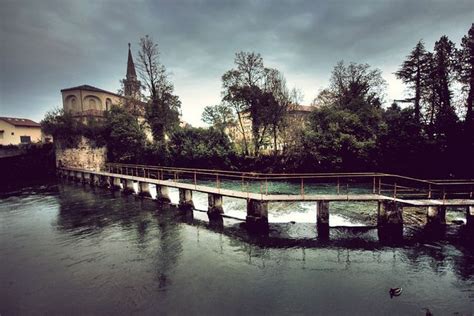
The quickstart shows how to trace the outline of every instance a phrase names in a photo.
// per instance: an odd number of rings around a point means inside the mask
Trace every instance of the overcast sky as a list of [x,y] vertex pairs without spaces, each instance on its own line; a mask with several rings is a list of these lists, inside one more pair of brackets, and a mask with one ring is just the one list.
[[202,125],[201,113],[204,106],[219,103],[221,90],[221,75],[233,66],[234,54],[239,50],[260,52],[267,66],[279,69],[285,74],[289,86],[300,88],[304,95],[304,103],[309,104],[319,90],[327,86],[331,71],[338,60],[353,61],[380,68],[388,83],[387,101],[404,96],[404,86],[394,78],[393,73],[419,39],[424,39],[429,50],[443,33],[458,44],[474,21],[474,4],[472,0],[440,1],[428,0],[386,1],[376,0],[354,1],[228,1],[216,0],[212,1],[94,0],[30,0],[0,0],[1,7],[0,14],[1,65],[0,74],[0,116],[13,116],[41,120],[46,111],[62,105],[60,89],[87,84],[114,92],[120,88],[119,82],[126,74],[127,42],[131,43],[136,62],[138,39],[148,33],[159,45],[162,62],[171,74],[171,79],[182,102],[183,119],[195,126]]

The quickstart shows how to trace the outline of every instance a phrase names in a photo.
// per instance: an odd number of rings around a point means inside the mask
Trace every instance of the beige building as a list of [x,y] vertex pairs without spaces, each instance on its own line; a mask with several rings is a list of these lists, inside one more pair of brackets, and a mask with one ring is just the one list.
[[76,117],[102,117],[105,111],[109,110],[114,105],[121,105],[123,102],[123,97],[117,94],[88,85],[82,85],[80,86],[74,87],[61,90],[64,111],[70,113]]
[[15,145],[33,143],[47,142],[51,141],[51,137],[45,137],[42,132],[40,124],[28,119],[20,118],[4,117],[0,117],[0,145]]
[[[317,107],[314,106],[295,105],[291,105],[283,122],[281,131],[279,131],[277,138],[277,150],[281,152],[286,150],[297,144],[301,139],[302,132],[308,121],[310,113]],[[244,145],[243,135],[245,134],[246,141],[250,152],[253,152],[252,122],[249,114],[246,113],[241,115],[243,130],[238,121],[234,123],[225,130],[239,150],[242,150]],[[274,147],[272,135],[268,132],[265,136],[260,152],[264,154],[269,154],[274,152]]]

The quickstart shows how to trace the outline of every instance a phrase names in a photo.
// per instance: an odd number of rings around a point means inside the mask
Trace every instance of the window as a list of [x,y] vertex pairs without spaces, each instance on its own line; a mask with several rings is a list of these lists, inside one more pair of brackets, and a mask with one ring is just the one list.
[[14,135],[14,132],[11,132],[11,135]]
[[0,139],[3,139],[4,137],[4,130],[0,130]]
[[31,143],[31,137],[29,136],[20,136],[20,142],[23,143]]

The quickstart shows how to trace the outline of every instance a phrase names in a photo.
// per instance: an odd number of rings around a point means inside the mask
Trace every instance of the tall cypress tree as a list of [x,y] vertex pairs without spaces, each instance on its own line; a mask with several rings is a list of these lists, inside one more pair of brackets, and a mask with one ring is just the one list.
[[467,91],[466,108],[466,113],[465,122],[467,131],[471,133],[474,132],[474,119],[473,115],[474,107],[474,22],[466,35],[462,38],[461,47],[458,53],[458,64],[459,80],[463,87],[462,87],[464,91]]
[[423,42],[421,39],[408,56],[401,66],[401,68],[395,73],[396,77],[400,79],[414,90],[414,114],[416,122],[420,123],[421,103],[423,94],[423,90],[425,90],[427,85],[427,79],[429,75],[429,59]]
[[455,46],[453,42],[449,40],[447,36],[442,36],[435,44],[434,48],[433,63],[433,73],[431,74],[432,78],[433,89],[436,95],[434,102],[436,102],[436,121],[435,123],[436,133],[440,135],[445,135],[451,131],[452,131],[457,120],[457,117],[454,109],[451,104],[451,98],[452,94],[451,89],[451,83],[453,80],[455,74],[456,64],[456,56],[457,54]]

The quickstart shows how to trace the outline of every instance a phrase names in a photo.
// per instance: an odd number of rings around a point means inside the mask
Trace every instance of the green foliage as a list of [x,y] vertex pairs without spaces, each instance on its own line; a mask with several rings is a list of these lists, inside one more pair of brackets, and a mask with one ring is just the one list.
[[[360,109],[354,112],[350,110],[336,107],[324,107],[313,112],[310,118],[311,122],[310,127],[305,136],[304,143],[304,147],[310,149],[309,150],[323,168],[350,169],[359,169],[370,164],[374,163],[377,138],[384,126],[381,119],[381,111],[376,108],[370,108],[363,100],[359,100]],[[353,104],[358,102],[352,100]]]
[[414,91],[413,99],[414,105],[414,114],[416,122],[420,122],[421,112],[421,102],[425,100],[426,92],[428,88],[430,80],[430,61],[429,55],[426,50],[423,41],[420,40],[403,63],[400,69],[394,74]]
[[218,105],[206,106],[202,114],[202,121],[212,126],[223,133],[228,126],[234,123],[234,114],[232,109],[222,104],[216,104]]
[[370,70],[368,65],[351,63],[347,66],[342,62],[336,65],[333,71],[330,88],[324,91],[322,97],[325,101],[325,105],[315,110],[310,117],[310,126],[304,137],[304,147],[309,149],[312,155],[321,167],[326,168],[353,170],[360,169],[375,163],[375,156],[378,136],[382,133],[385,127],[382,118],[382,111],[380,105],[381,96],[383,92],[384,83],[379,70]]
[[146,142],[146,137],[142,127],[138,122],[137,118],[121,107],[113,106],[106,116],[106,123],[104,129],[106,136],[107,149],[110,161],[119,162],[137,162],[140,158],[144,150]]
[[188,166],[204,168],[212,166],[213,168],[220,167],[225,167],[230,165],[230,160],[235,155],[231,144],[228,138],[216,129],[212,128],[208,129],[198,128],[185,128],[177,131],[173,134],[170,140],[170,154],[176,164],[180,166]]
[[[235,68],[228,71],[222,76],[223,86],[223,100],[224,104],[228,105],[236,112],[244,143],[244,155],[250,154],[250,149],[253,149],[253,155],[258,156],[262,145],[267,141],[268,134],[272,132],[275,146],[278,129],[283,122],[283,118],[291,101],[289,92],[286,86],[286,82],[282,74],[277,70],[264,67],[263,59],[259,54],[252,52],[238,52],[234,60]],[[253,148],[249,147],[246,137],[246,133],[243,122],[243,117],[248,115],[252,123],[252,138]]]
[[44,133],[52,135],[55,141],[56,142],[60,142],[63,146],[68,147],[75,147],[79,143],[82,133],[83,124],[79,121],[77,119],[73,118],[71,114],[63,111],[63,109],[56,109],[46,113],[45,118],[41,122],[41,126]]

